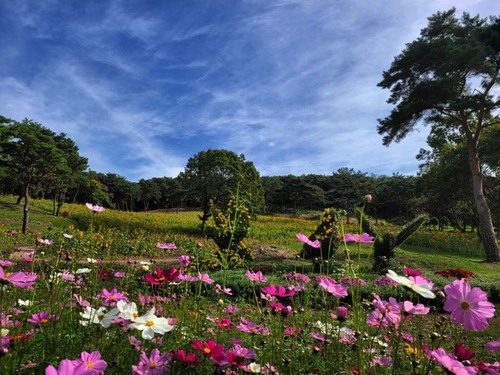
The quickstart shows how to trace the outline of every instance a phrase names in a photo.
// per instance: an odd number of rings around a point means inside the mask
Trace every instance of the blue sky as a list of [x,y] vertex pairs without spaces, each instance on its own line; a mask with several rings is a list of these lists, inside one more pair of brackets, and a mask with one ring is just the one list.
[[391,108],[386,102],[390,92],[376,86],[394,58],[427,24],[427,17],[455,6],[459,15],[465,11],[483,17],[500,14],[500,2],[496,0],[449,1],[445,0],[373,0],[247,0],[67,1],[63,0],[0,1],[0,114],[16,120],[32,119],[58,133],[62,131],[77,143],[81,155],[87,157],[91,170],[122,175],[131,181],[165,176],[174,177],[185,168],[188,159],[200,151],[210,149],[229,149],[253,161],[262,176],[312,173],[328,175],[343,167],[379,175],[414,174],[418,171],[417,151],[426,146],[427,128],[421,127],[401,142],[385,147],[376,131],[378,118],[386,117]]

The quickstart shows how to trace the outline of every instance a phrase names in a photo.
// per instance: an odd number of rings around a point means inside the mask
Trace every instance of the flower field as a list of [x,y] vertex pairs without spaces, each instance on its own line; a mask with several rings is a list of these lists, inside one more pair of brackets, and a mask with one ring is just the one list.
[[[68,225],[24,237],[12,232],[12,228],[1,228],[0,285],[0,374],[243,374],[499,374],[500,320],[488,292],[475,286],[476,276],[453,270],[438,276],[428,270],[401,268],[382,275],[371,274],[363,260],[369,256],[371,239],[350,227],[335,267],[313,268],[309,262],[291,257],[288,264],[261,264],[258,258],[239,269],[204,270],[199,260],[211,243],[199,234],[196,213],[128,213],[109,210],[102,212],[86,206],[68,205]],[[252,245],[286,247],[297,254],[303,244],[308,238],[297,233],[310,233],[318,223],[312,220],[271,217],[262,217],[252,226],[248,242]],[[158,262],[160,257],[168,257],[170,264]],[[22,250],[29,243],[36,246],[31,250]],[[17,253],[20,257],[11,259],[16,246]],[[38,208],[50,203],[37,202]]]

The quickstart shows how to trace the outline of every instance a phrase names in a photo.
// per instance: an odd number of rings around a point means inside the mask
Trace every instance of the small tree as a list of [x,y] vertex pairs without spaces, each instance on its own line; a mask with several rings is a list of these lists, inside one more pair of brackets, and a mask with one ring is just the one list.
[[323,212],[320,222],[315,230],[308,238],[312,241],[320,240],[321,245],[320,249],[316,248],[304,243],[300,256],[305,259],[311,259],[318,258],[322,260],[325,260],[332,257],[335,253],[338,247],[341,238],[340,231],[337,224],[340,213],[336,210],[332,208],[326,208]]
[[241,266],[245,260],[252,259],[252,254],[243,240],[246,238],[252,218],[247,204],[233,196],[229,201],[227,206],[224,211],[213,204],[211,206],[212,221],[209,222],[207,228],[207,234],[217,244],[218,248],[212,255],[218,265],[225,269],[232,267]]

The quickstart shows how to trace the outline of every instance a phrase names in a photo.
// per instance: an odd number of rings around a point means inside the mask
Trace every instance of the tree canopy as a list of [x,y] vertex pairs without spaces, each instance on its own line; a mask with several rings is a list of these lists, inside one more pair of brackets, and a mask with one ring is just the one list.
[[40,124],[28,119],[19,122],[7,119],[3,117],[0,123],[0,166],[12,178],[12,182],[22,187],[22,194],[24,198],[24,214],[22,231],[27,234],[29,219],[29,201],[31,189],[48,181],[58,181],[59,188],[69,181],[70,177],[87,166],[87,160],[78,154],[78,148],[74,142],[62,133],[58,135]]
[[179,175],[183,187],[190,192],[193,198],[197,199],[203,211],[202,222],[202,228],[209,217],[211,201],[220,208],[224,208],[233,195],[239,194],[240,198],[248,201],[249,206],[254,214],[264,209],[264,192],[259,174],[252,162],[246,161],[244,155],[240,155],[228,150],[210,150],[200,152],[189,159],[184,172]]

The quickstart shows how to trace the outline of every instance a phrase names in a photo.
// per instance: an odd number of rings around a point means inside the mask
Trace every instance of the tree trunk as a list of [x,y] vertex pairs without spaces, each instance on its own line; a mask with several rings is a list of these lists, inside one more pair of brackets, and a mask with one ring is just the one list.
[[469,162],[472,175],[474,202],[477,211],[478,221],[478,227],[483,245],[487,262],[500,262],[500,255],[492,222],[490,211],[483,192],[483,175],[481,171],[476,140],[468,137],[467,146],[469,157]]
[[24,187],[24,199],[23,216],[22,234],[27,234],[29,221],[29,207],[30,203],[29,190],[29,183],[26,183]]

